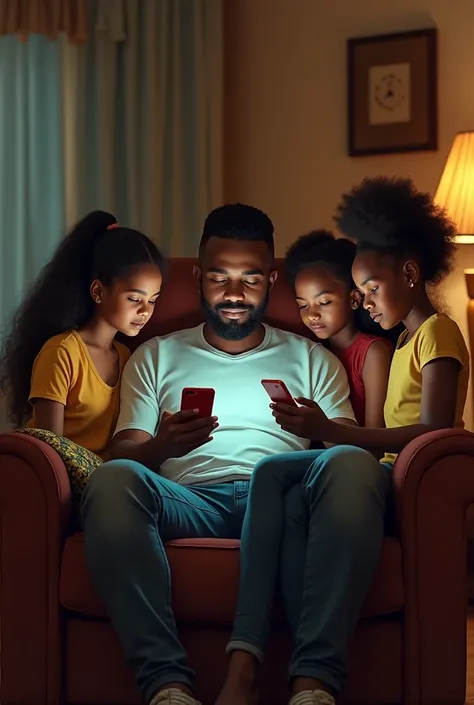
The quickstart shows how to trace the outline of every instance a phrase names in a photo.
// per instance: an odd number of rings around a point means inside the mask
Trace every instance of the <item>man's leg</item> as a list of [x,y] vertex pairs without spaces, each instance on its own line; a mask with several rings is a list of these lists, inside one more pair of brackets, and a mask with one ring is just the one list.
[[134,461],[117,460],[105,464],[94,472],[84,493],[82,507],[87,563],[112,623],[118,634],[143,696],[148,703],[158,692],[171,684],[192,692],[194,675],[188,666],[185,652],[179,640],[170,601],[170,572],[163,543],[176,538],[209,537],[231,538],[239,535],[240,526],[234,493],[234,483],[195,487],[185,487],[167,480]]
[[[282,583],[288,615],[296,638],[296,646],[290,666],[290,676],[295,703],[311,702],[309,692],[321,688],[335,694],[339,693],[346,680],[347,647],[378,564],[383,539],[385,506],[390,484],[390,471],[362,449],[340,446],[325,451],[312,463],[302,483],[302,494],[298,495],[298,488],[289,491],[285,505],[287,513],[281,556]],[[309,522],[305,537],[305,511],[301,506],[303,498],[307,506]],[[322,693],[320,703],[329,702]],[[304,570],[301,564],[304,558]]]
[[240,558],[240,577],[238,601],[233,631],[227,650],[230,655],[228,675],[218,700],[219,705],[243,705],[254,702],[257,697],[256,679],[258,662],[261,662],[270,627],[275,588],[280,558],[280,547],[284,524],[284,500],[286,491],[296,483],[300,483],[312,463],[323,451],[318,450],[273,455],[263,459],[256,466],[251,477],[247,509],[242,530]]
[[301,611],[303,596],[309,521],[309,510],[302,481],[292,487],[286,494],[284,510],[285,514],[284,529],[282,538],[280,560],[280,585],[286,612],[292,635],[294,644],[296,644],[297,633]]

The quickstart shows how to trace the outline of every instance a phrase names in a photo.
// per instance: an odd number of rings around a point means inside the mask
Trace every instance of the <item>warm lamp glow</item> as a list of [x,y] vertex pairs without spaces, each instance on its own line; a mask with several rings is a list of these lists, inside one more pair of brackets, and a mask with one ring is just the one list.
[[445,208],[457,227],[458,234],[457,241],[462,244],[474,244],[474,131],[460,133],[456,135],[453,143],[434,199],[437,204]]

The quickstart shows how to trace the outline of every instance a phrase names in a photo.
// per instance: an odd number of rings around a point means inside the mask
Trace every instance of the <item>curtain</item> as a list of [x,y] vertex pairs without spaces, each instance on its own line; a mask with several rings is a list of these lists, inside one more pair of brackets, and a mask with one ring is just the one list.
[[18,303],[19,299],[52,252],[64,230],[65,212],[64,208],[62,130],[60,66],[60,46],[41,36],[32,36],[27,43],[20,43],[14,35],[0,38],[0,330],[4,325],[7,317]]
[[86,45],[76,46],[64,41],[62,47],[63,73],[64,148],[66,185],[66,214],[68,223],[73,223],[85,212],[99,207],[112,211],[121,222],[137,227],[157,241],[168,255],[195,256],[204,217],[222,199],[222,0],[114,0],[114,4],[102,5],[100,14],[89,12],[93,25],[88,32],[90,39]]
[[17,34],[21,40],[26,40],[31,34],[39,34],[44,35],[51,39],[57,39],[61,32],[65,32],[71,41],[80,43],[86,41],[87,23],[86,12],[87,0],[0,0],[0,35]]
[[35,34],[22,43],[14,35],[0,38],[0,329],[69,226],[93,208],[111,210],[122,223],[144,230],[170,256],[195,255],[205,214],[222,200],[222,0],[87,0],[87,44],[71,44],[64,35],[57,43]]

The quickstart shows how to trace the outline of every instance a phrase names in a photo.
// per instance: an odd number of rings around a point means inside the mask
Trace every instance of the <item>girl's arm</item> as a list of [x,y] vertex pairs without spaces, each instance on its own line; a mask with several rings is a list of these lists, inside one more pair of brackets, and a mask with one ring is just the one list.
[[38,355],[33,366],[29,400],[35,411],[34,418],[35,427],[53,432],[59,436],[64,436],[64,414],[67,403],[69,391],[75,377],[74,365],[68,350],[63,345],[46,345]]
[[459,362],[452,358],[437,358],[424,366],[422,372],[422,395],[420,417],[420,423],[415,425],[387,429],[381,428],[367,428],[344,426],[332,422],[326,419],[322,424],[323,437],[328,442],[358,446],[371,450],[379,450],[387,452],[398,453],[409,443],[419,436],[430,431],[453,427],[456,412],[458,381],[460,366]]
[[31,400],[35,413],[35,427],[41,429],[47,430],[52,432],[59,436],[63,436],[64,426],[64,405],[59,402],[46,399],[37,398],[32,400]]
[[380,340],[372,343],[367,352],[362,373],[366,399],[365,422],[365,427],[370,428],[384,428],[385,424],[383,411],[387,392],[388,380],[392,356],[391,346],[386,341]]

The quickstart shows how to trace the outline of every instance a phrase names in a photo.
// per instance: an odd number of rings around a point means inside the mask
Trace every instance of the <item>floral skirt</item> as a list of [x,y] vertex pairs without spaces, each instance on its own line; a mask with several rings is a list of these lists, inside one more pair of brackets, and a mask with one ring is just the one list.
[[80,503],[82,492],[94,470],[103,463],[102,459],[94,453],[66,438],[58,436],[52,432],[47,430],[30,428],[24,428],[17,431],[35,438],[47,444],[59,455],[65,466],[69,479],[71,487],[71,491],[72,507],[75,523],[79,520],[80,512]]

